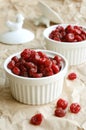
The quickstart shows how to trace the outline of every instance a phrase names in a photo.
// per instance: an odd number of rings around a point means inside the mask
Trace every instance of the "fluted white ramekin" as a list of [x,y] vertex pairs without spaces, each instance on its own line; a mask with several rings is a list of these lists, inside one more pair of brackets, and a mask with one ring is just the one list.
[[45,104],[51,102],[59,97],[62,91],[64,78],[66,74],[68,66],[67,60],[66,60],[64,56],[63,56],[58,53],[51,51],[45,50],[41,50],[42,52],[46,54],[50,57],[55,57],[53,56],[58,55],[63,58],[62,68],[60,72],[51,76],[39,78],[31,78],[18,76],[12,73],[7,67],[8,62],[10,61],[13,56],[19,56],[20,54],[20,52],[12,55],[7,58],[4,63],[4,67],[6,74],[7,78],[9,81],[9,85],[11,89],[11,92],[14,98],[19,101],[26,104],[36,105]]
[[[69,65],[77,65],[85,62],[86,60],[86,40],[79,42],[69,43],[71,42],[62,42],[53,40],[49,38],[49,35],[52,31],[53,30],[58,26],[60,25],[64,27],[65,27],[69,24],[60,24],[58,25],[54,25],[49,27],[45,29],[43,33],[45,40],[46,46],[45,44],[46,48],[46,49],[54,51],[59,53],[65,56],[68,61]],[[85,28],[84,26],[83,28]]]

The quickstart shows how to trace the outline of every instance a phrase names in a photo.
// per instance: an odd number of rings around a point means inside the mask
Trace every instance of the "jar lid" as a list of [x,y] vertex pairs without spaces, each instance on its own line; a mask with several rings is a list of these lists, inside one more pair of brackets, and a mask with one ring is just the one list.
[[34,34],[30,31],[26,29],[25,29],[22,27],[24,22],[24,18],[22,14],[17,14],[16,17],[16,22],[10,21],[8,20],[6,23],[7,26],[9,30],[8,31],[3,33],[4,34],[0,34],[0,42],[8,44],[21,44],[29,42],[34,39]]
[[23,44],[29,42],[34,39],[34,35],[31,31],[24,29],[20,29],[16,31],[9,31],[4,33],[0,35],[0,42],[7,44]]

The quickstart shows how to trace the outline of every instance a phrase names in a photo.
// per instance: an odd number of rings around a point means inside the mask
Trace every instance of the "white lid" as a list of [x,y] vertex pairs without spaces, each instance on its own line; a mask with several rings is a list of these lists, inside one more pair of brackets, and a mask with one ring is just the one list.
[[34,35],[31,31],[24,29],[20,29],[16,31],[12,31],[6,32],[0,35],[0,42],[8,44],[21,44],[26,43],[34,39]]
[[24,16],[23,18],[22,14],[17,14],[16,18],[16,22],[10,21],[8,20],[6,23],[7,27],[9,28],[8,32],[6,32],[2,34],[0,34],[0,42],[8,44],[22,44],[30,41],[34,39],[34,34],[30,31],[26,29],[22,28],[24,21]]

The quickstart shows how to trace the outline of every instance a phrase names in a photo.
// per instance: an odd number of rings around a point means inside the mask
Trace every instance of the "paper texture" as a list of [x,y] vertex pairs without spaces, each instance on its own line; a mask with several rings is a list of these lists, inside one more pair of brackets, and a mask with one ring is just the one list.
[[[68,100],[69,104],[73,103],[71,102],[76,102],[80,103],[81,107],[81,109],[80,113],[76,114],[71,114],[68,109],[67,111],[67,115],[63,118],[58,118],[54,116],[55,105],[56,101],[53,102],[49,104],[40,106],[35,106],[25,105],[18,102],[12,97],[10,91],[9,86],[5,86],[5,79],[6,79],[3,67],[4,60],[11,54],[15,53],[24,49],[25,48],[40,48],[45,49],[45,44],[43,38],[43,31],[46,27],[44,25],[36,26],[34,24],[34,20],[35,18],[40,16],[41,15],[41,11],[39,9],[37,5],[38,4],[38,0],[30,1],[32,0],[21,0],[23,1],[17,0],[0,0],[0,33],[7,31],[9,29],[6,27],[6,23],[7,19],[15,21],[15,16],[17,13],[21,13],[24,15],[25,19],[24,23],[24,27],[32,31],[35,35],[35,39],[32,41],[28,43],[19,45],[9,45],[1,43],[0,44],[0,130],[35,130],[64,130],[86,130],[86,97],[86,68],[85,70],[86,63],[81,64],[83,65],[73,66],[69,67],[69,69],[67,74],[65,78],[63,92],[61,96],[59,96],[67,100]],[[86,14],[85,16],[86,10],[86,1],[84,0],[53,0],[45,0],[43,1],[47,4],[63,18],[64,23],[77,23],[85,26],[86,24]],[[43,113],[44,118],[42,124],[39,126],[34,126],[29,123],[30,118],[35,114],[39,112]],[[68,73],[70,73],[70,72],[74,72],[78,75],[77,79],[73,81],[69,81],[67,78]]]

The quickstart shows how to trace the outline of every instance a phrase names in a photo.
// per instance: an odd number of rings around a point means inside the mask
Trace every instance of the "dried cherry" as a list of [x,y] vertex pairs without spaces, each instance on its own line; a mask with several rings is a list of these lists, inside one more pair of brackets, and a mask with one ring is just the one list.
[[69,80],[73,80],[77,78],[77,77],[76,73],[73,72],[69,74],[68,77]]
[[37,52],[37,51],[29,49],[25,49],[20,53],[20,57],[19,58],[16,56],[12,57],[7,66],[14,74],[21,76],[28,77],[37,78],[49,76],[53,75],[57,73],[61,70],[61,66],[62,58],[56,55],[53,58],[49,57],[44,53],[40,51]]
[[61,107],[62,109],[66,109],[68,105],[68,102],[65,100],[61,98],[57,101],[56,107],[58,107],[56,108]]
[[81,110],[81,106],[77,103],[72,103],[70,106],[70,112],[75,113],[75,114],[79,112]]
[[64,117],[66,115],[66,111],[64,110],[60,107],[56,108],[56,110],[54,112],[55,116],[60,117]]
[[40,125],[43,119],[43,115],[40,113],[37,114],[31,117],[30,122],[31,124],[36,125]]
[[21,74],[20,73],[20,69],[19,68],[15,66],[12,70],[13,73],[17,75]]
[[57,26],[49,35],[49,38],[56,41],[67,42],[79,42],[85,40],[86,40],[86,30],[80,26],[76,25],[75,26],[69,25],[66,26],[68,27],[63,27],[61,25]]
[[12,69],[15,65],[15,61],[13,60],[12,60],[8,63],[7,67],[12,70]]

